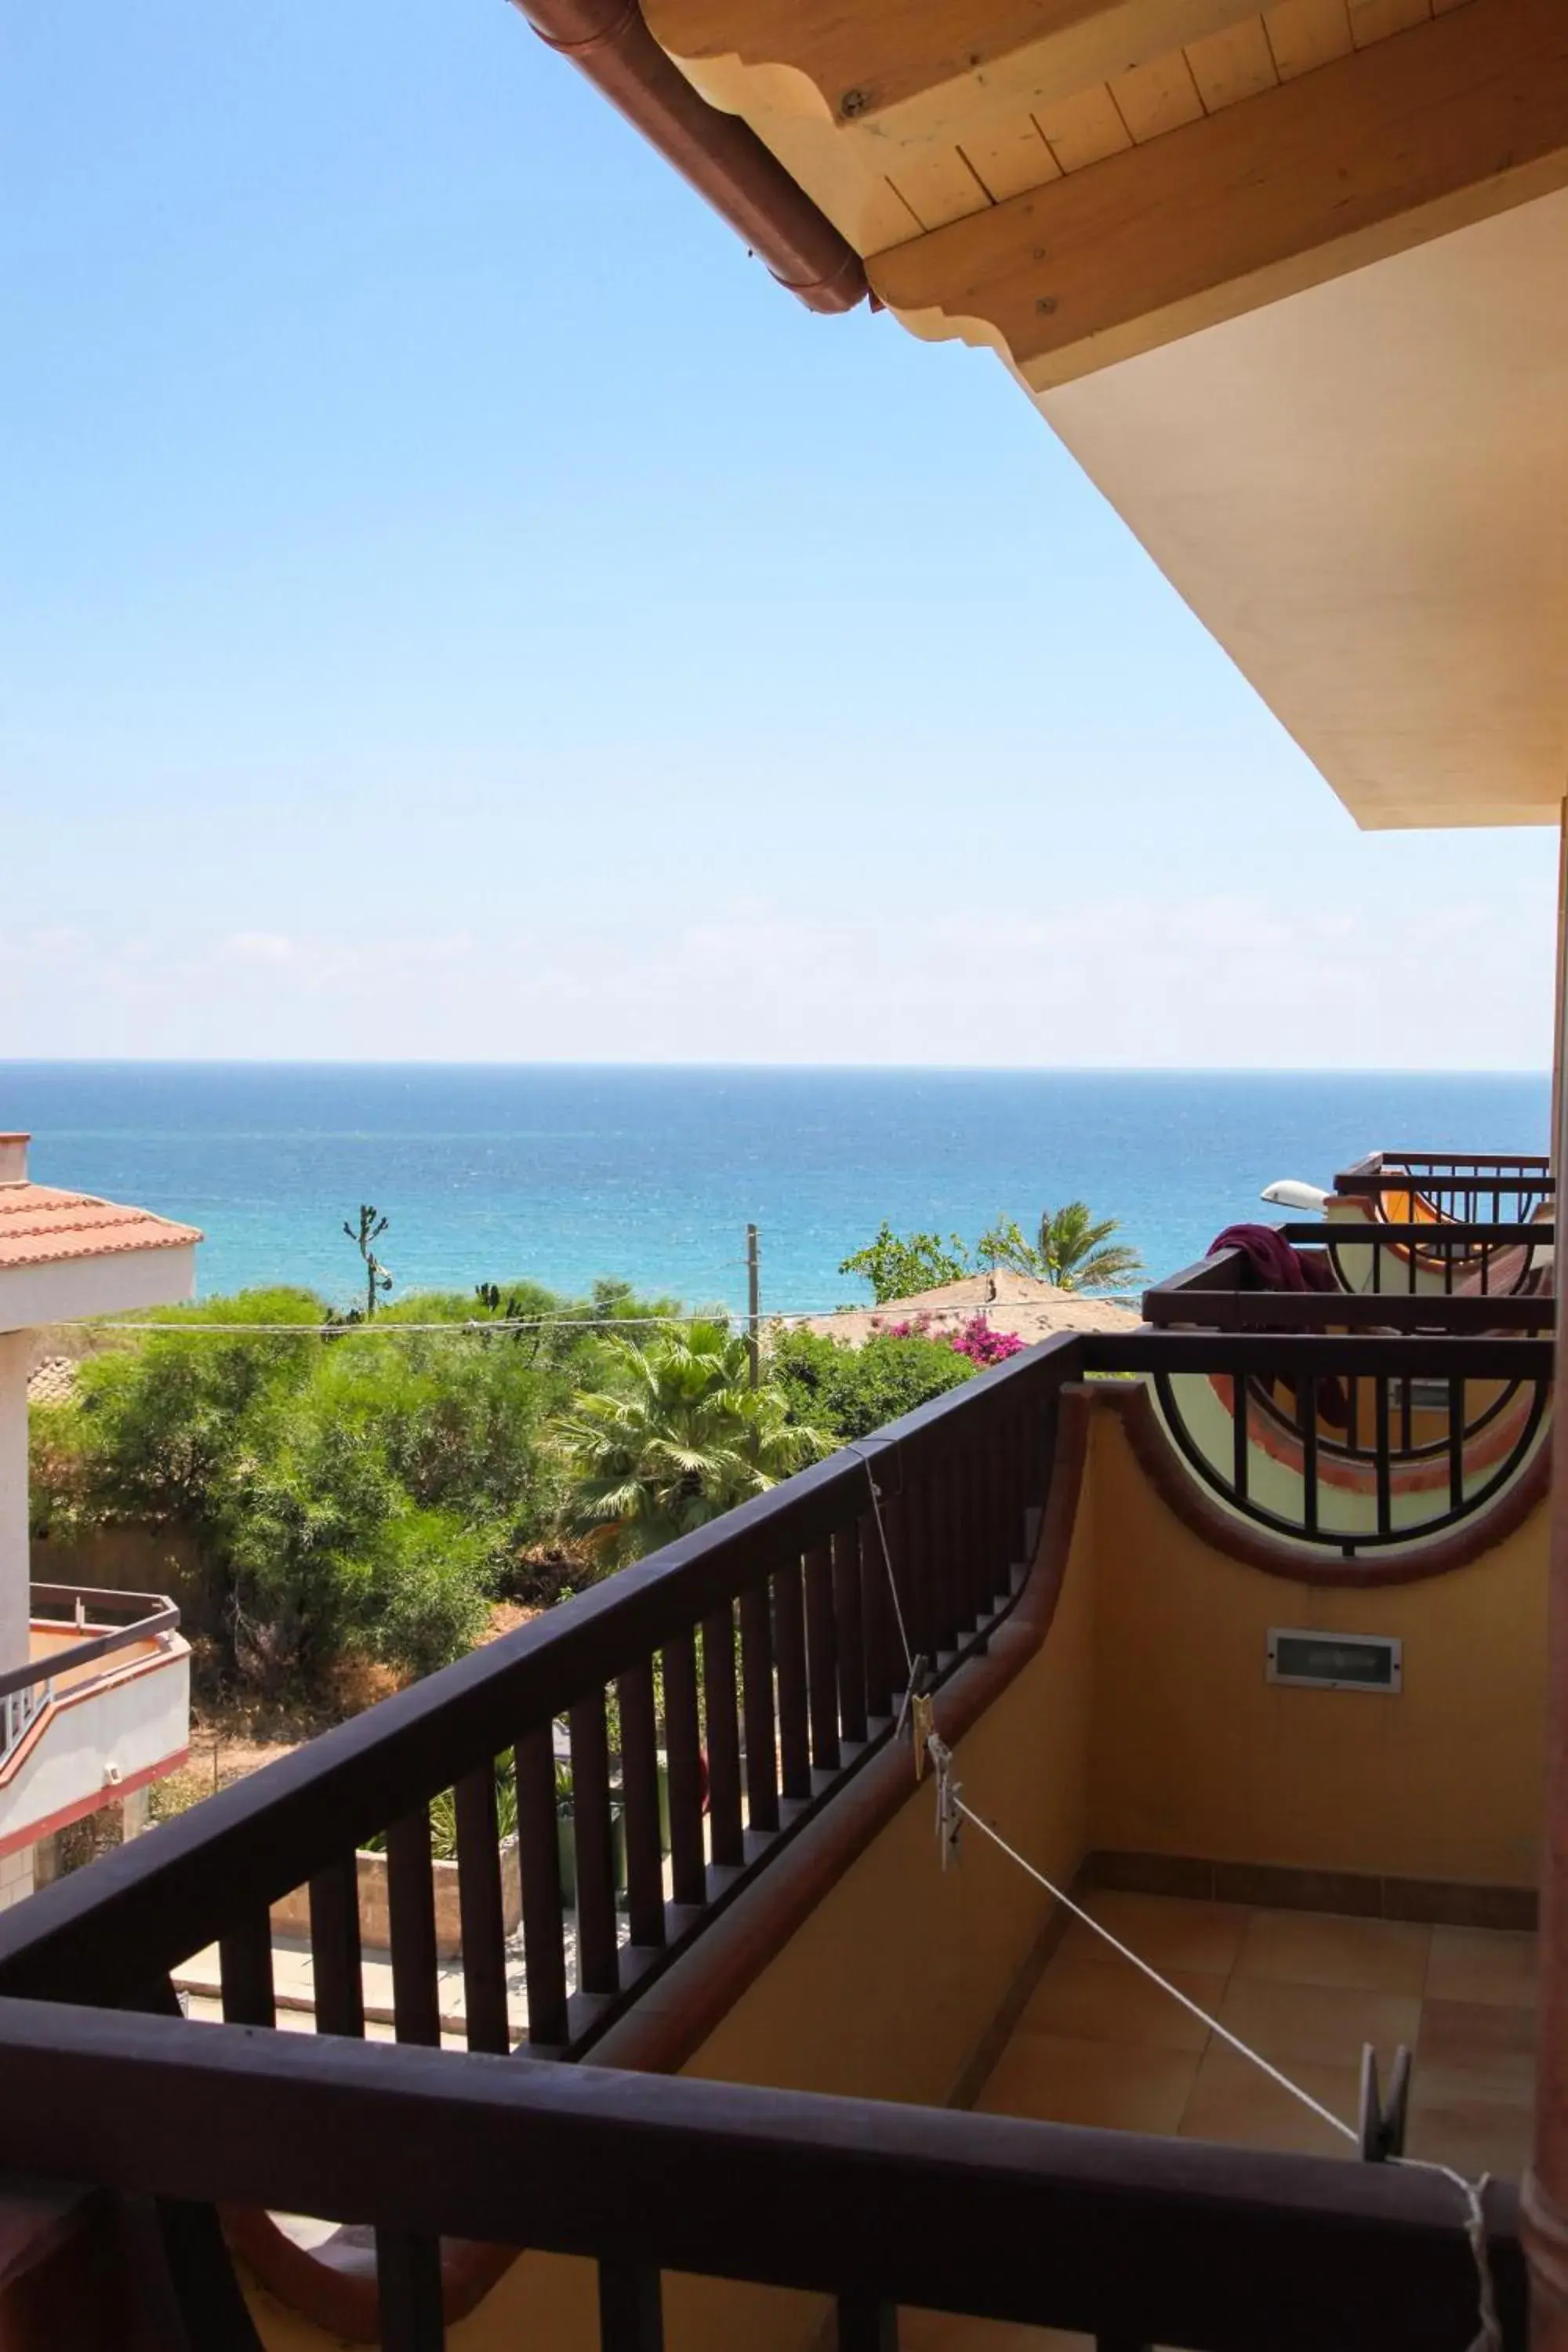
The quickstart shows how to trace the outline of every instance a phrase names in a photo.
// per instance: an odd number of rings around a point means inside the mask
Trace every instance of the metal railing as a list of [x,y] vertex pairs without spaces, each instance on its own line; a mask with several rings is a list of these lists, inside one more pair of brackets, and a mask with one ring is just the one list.
[[51,1623],[51,1612],[64,1612],[57,1620],[63,1628],[84,1628],[90,1613],[96,1619],[120,1617],[121,1622],[24,1664],[0,1673],[0,1766],[4,1764],[51,1703],[57,1681],[129,1647],[170,1634],[179,1627],[180,1611],[166,1596],[45,1582],[29,1588],[29,1615],[32,1627]]
[[1419,1216],[1419,1202],[1437,1220],[1474,1223],[1529,1220],[1555,1195],[1555,1181],[1548,1156],[1536,1154],[1486,1155],[1401,1151],[1375,1151],[1335,1175],[1334,1192],[1341,1196],[1363,1196],[1377,1212],[1391,1195],[1410,1204],[1405,1213]]
[[[1097,1356],[1108,1366],[1149,1371],[1169,1434],[1194,1474],[1228,1507],[1273,1534],[1352,1555],[1432,1538],[1484,1510],[1514,1484],[1544,1442],[1553,1370],[1552,1342],[1540,1338],[1330,1331],[1320,1328],[1284,1332],[1191,1328],[1095,1342]],[[1300,1294],[1253,1294],[1266,1312],[1299,1301]],[[1352,1301],[1321,1297],[1310,1306],[1336,1315]]]

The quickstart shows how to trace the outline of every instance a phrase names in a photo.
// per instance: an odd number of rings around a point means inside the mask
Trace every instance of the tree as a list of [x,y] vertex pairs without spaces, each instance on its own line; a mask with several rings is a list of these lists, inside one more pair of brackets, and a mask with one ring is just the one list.
[[1131,1287],[1141,1279],[1144,1269],[1137,1252],[1130,1246],[1110,1241],[1118,1229],[1117,1219],[1093,1220],[1086,1203],[1075,1200],[1058,1211],[1047,1209],[1041,1213],[1036,1243],[1027,1242],[1015,1219],[999,1220],[979,1241],[976,1254],[982,1264],[1042,1278],[1067,1291]]
[[871,1285],[876,1304],[881,1305],[958,1280],[973,1271],[966,1247],[956,1234],[950,1234],[945,1245],[938,1234],[924,1232],[897,1236],[886,1218],[872,1242],[839,1264],[839,1272],[862,1275]]
[[623,1337],[605,1341],[613,1387],[579,1393],[555,1430],[574,1480],[570,1516],[616,1561],[638,1558],[708,1522],[830,1450],[829,1441],[814,1427],[790,1422],[784,1398],[767,1383],[752,1390],[747,1344],[718,1322],[698,1322],[685,1331],[661,1333],[643,1346]]
[[355,1244],[364,1263],[366,1277],[365,1320],[373,1319],[375,1314],[378,1292],[391,1291],[394,1279],[374,1253],[373,1244],[388,1229],[389,1220],[373,1205],[361,1203],[357,1231],[345,1221],[342,1228],[347,1237]]

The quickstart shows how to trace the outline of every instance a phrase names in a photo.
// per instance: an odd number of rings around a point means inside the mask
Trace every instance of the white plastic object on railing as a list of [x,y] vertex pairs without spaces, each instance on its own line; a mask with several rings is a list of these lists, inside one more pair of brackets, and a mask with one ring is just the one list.
[[1264,1202],[1309,1214],[1322,1214],[1330,1195],[1320,1187],[1297,1180],[1279,1180],[1265,1187],[1259,1196]]
[[6,1694],[0,1701],[0,1763],[4,1761],[20,1743],[33,1723],[52,1697],[52,1682],[47,1681]]

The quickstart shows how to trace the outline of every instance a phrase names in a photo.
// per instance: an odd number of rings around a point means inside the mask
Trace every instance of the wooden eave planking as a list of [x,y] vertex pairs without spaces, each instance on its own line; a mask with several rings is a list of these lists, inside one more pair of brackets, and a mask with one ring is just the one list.
[[[763,15],[743,0],[646,0],[650,21],[689,79],[717,107],[741,115],[861,254],[877,253],[1163,134],[1399,30],[1408,23],[1469,0],[1274,0],[1263,9],[1226,0],[1038,0],[1026,20],[1009,8],[978,24],[974,38],[984,43],[1049,17],[1053,28],[1025,47],[884,107],[862,86],[831,102],[803,65],[820,13],[813,6]],[[918,38],[931,7],[832,16],[826,29],[834,38],[888,45],[894,34]],[[751,54],[769,40],[782,55],[758,62]],[[682,52],[681,40],[713,44],[713,54]]]
[[1568,8],[1563,0],[1468,0],[1468,4],[1063,178],[873,257],[868,273],[877,294],[918,332],[1001,344],[1030,386],[1043,390],[1568,184]]
[[832,117],[866,125],[883,120],[891,136],[945,129],[955,138],[974,110],[1007,98],[1026,112],[1038,101],[1065,97],[1175,50],[1189,40],[1256,16],[1259,0],[870,0],[870,5],[845,5],[845,0],[645,0],[645,14],[658,41],[684,66],[725,59],[742,66],[787,67],[811,85]]

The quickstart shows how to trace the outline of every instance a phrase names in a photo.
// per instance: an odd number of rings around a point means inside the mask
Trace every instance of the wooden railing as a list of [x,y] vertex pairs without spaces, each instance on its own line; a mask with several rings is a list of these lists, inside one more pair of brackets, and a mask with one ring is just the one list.
[[[662,2352],[662,2273],[677,2272],[815,2292],[833,2301],[839,2352],[897,2352],[900,2306],[943,2309],[1089,2334],[1102,2352],[1167,2344],[1209,2352],[1461,2352],[1477,2337],[1478,2283],[1459,2190],[1439,2174],[694,2080],[230,2030],[0,1998],[6,2137],[33,2170],[131,2192],[148,2260],[172,2258],[190,2352],[259,2352],[205,2201],[285,2208],[374,2227],[385,2352],[438,2352],[444,2342],[437,2244],[444,2234],[586,2257],[597,2263],[602,2352]],[[1506,2352],[1524,2352],[1527,2295],[1514,2189],[1494,2182],[1485,2192],[1486,2242]]]
[[1287,1223],[1276,1228],[1285,1241],[1330,1268],[1339,1286],[1328,1291],[1287,1291],[1256,1287],[1246,1254],[1237,1247],[1218,1251],[1152,1286],[1143,1295],[1144,1319],[1156,1328],[1291,1330],[1355,1329],[1453,1334],[1551,1331],[1555,1302],[1547,1283],[1553,1251],[1553,1225],[1336,1226],[1315,1223]]
[[[496,2052],[510,2046],[498,1814],[498,1769],[515,1792],[528,2041],[533,2048],[579,2055],[888,1738],[909,1682],[882,1546],[891,1554],[908,1635],[934,1682],[981,1646],[1013,1599],[1050,1476],[1057,1396],[1084,1368],[1080,1343],[1069,1336],[1018,1357],[330,1733],[0,1921],[0,1990],[107,2003],[139,2002],[197,1950],[217,1944],[225,2017],[267,2026],[276,2015],[269,1905],[308,1885],[317,2022],[334,2033],[363,2032],[355,1851],[379,1832],[387,1854],[394,2008],[398,2040],[434,2045],[440,2038],[429,1805],[454,1790],[468,2046]],[[569,1726],[575,1911],[563,1898],[553,1732]],[[626,1908],[616,1895],[617,1842],[625,1843]],[[619,1790],[612,1790],[611,1727],[620,1753]]]
[[1382,1150],[1369,1155],[1335,1175],[1334,1191],[1342,1196],[1361,1195],[1379,1210],[1389,1195],[1424,1203],[1439,1218],[1466,1222],[1528,1221],[1554,1196],[1555,1185],[1550,1160],[1544,1154],[1475,1155]]
[[[1388,1385],[1439,1361],[1460,1381],[1545,1381],[1545,1343],[1168,1331],[1050,1339],[334,1731],[0,1916],[0,2037],[8,2152],[33,2169],[165,2197],[159,2242],[194,2352],[255,2343],[211,2210],[213,2200],[376,2225],[384,2346],[429,2352],[442,2344],[439,2236],[586,2252],[599,2261],[608,2352],[648,2352],[659,2343],[658,2273],[668,2268],[818,2289],[836,2299],[846,2352],[896,2345],[895,2306],[923,2304],[1089,2332],[1118,2352],[1146,2344],[1458,2352],[1474,2333],[1474,2283],[1453,2189],[1424,2177],[940,2114],[503,2060],[520,2032],[509,2006],[497,1766],[516,1790],[528,2053],[576,2058],[890,1738],[908,1677],[889,1584],[934,1682],[984,1646],[1018,1591],[1049,1487],[1061,1388],[1090,1374],[1285,1376],[1307,1394],[1329,1372]],[[455,1789],[466,2050],[444,2047],[435,1927],[430,1806]],[[395,2047],[359,2048],[365,2032],[355,1849],[385,1832]],[[277,2021],[269,1905],[308,1884],[316,2034],[261,2032]],[[225,2029],[174,2016],[173,1972],[216,1943]],[[1522,2342],[1513,2199],[1495,2190],[1489,2212],[1511,2343]],[[569,1725],[576,1912],[563,1901],[552,1730]],[[620,1758],[627,1901],[616,1911],[611,1717]]]

